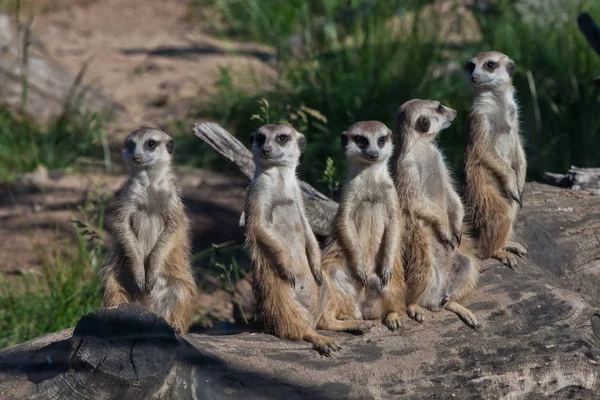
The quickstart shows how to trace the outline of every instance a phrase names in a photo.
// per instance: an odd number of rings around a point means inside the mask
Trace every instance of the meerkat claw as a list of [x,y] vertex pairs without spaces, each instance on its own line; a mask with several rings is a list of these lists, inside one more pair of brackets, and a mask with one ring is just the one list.
[[393,271],[392,268],[385,268],[381,278],[381,282],[382,288],[388,287],[387,286],[392,276]]
[[367,272],[365,267],[361,267],[363,268],[358,269],[357,274],[359,279],[363,285],[364,286],[366,287],[368,285]]
[[460,231],[459,233],[455,233],[454,236],[455,236],[457,245],[460,246],[462,239],[462,234]]

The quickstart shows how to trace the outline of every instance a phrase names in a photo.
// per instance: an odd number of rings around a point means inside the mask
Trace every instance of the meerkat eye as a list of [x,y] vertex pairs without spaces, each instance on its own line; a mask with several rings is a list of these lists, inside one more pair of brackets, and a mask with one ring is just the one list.
[[354,141],[360,148],[364,148],[368,145],[368,141],[366,137],[359,135],[358,135],[354,137]]
[[153,149],[156,147],[156,141],[151,139],[147,141],[147,144],[148,148]]
[[289,138],[289,136],[284,134],[280,134],[282,135],[278,135],[276,139],[278,143],[282,144],[287,142]]
[[381,136],[378,140],[378,142],[379,146],[383,147],[385,145],[387,138],[386,136]]
[[491,70],[492,69],[494,68],[495,64],[495,62],[491,61],[490,61],[486,63],[486,67]]

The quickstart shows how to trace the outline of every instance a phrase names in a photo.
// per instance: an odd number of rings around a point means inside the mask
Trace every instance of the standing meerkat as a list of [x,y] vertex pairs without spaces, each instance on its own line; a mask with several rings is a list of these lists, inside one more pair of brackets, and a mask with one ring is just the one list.
[[196,296],[196,286],[190,263],[190,252],[189,223],[180,197],[178,184],[172,169],[173,139],[160,129],[142,128],[129,133],[125,141],[124,158],[130,170],[130,176],[117,203],[112,231],[114,243],[106,258],[102,272],[102,282],[103,302],[105,307],[115,307],[122,303],[135,302],[162,316],[178,333],[185,334],[191,324]]
[[[246,239],[252,261],[254,291],[257,304],[257,313],[267,332],[286,339],[307,341],[313,344],[314,349],[327,356],[341,347],[331,339],[315,332],[327,301],[327,284],[323,284],[319,246],[306,217],[299,183],[296,172],[300,156],[306,145],[305,137],[288,124],[267,124],[251,134],[251,145],[255,168],[255,175],[249,186],[245,204],[246,226]],[[335,330],[350,330],[346,325]]]
[[448,310],[458,315],[469,327],[476,329],[480,326],[476,316],[460,304],[475,288],[479,275],[479,261],[474,256],[471,242],[467,234],[463,234],[463,224],[464,210],[440,151],[434,143],[438,133],[449,126],[456,116],[456,111],[444,106],[439,101],[421,100],[412,100],[405,103],[398,109],[395,119],[395,135],[398,142],[398,156],[395,176],[398,195],[406,218],[406,231],[404,245],[405,274],[407,287],[407,310],[410,317],[422,323],[424,319],[423,307],[432,311]]
[[522,256],[527,253],[523,245],[510,241],[518,205],[522,208],[526,170],[526,159],[521,136],[519,130],[518,111],[514,96],[514,88],[511,80],[516,67],[515,63],[503,53],[495,52],[477,53],[467,61],[466,68],[474,95],[474,101],[468,121],[468,140],[465,156],[465,202],[467,206],[467,216],[478,244],[481,259],[495,258],[513,269],[518,265],[514,254]]
[[405,290],[401,252],[399,248],[401,231],[398,198],[389,170],[388,161],[393,152],[391,132],[383,123],[376,121],[362,121],[352,125],[341,137],[349,168],[348,176],[342,194],[339,208],[333,222],[332,233],[328,239],[323,258],[323,270],[333,286],[332,299],[324,319],[325,324],[339,324],[344,319],[383,319],[383,323],[392,331],[400,327],[400,313],[405,310],[404,294]]

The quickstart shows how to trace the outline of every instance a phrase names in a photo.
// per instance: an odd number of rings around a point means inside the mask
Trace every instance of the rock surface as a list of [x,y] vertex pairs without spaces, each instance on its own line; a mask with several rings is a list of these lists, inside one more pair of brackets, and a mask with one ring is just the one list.
[[286,341],[261,333],[214,336],[193,334],[176,339],[162,320],[133,306],[97,311],[83,318],[76,328],[45,336],[0,352],[0,398],[55,399],[105,398],[208,399],[371,399],[396,398],[419,399],[483,398],[502,399],[596,399],[600,390],[599,350],[600,342],[600,311],[595,307],[600,297],[600,198],[590,194],[531,183],[526,186],[526,202],[516,227],[516,236],[529,250],[528,256],[520,261],[518,271],[513,271],[491,260],[484,264],[480,284],[468,307],[476,313],[483,326],[479,331],[472,331],[451,313],[429,313],[422,326],[404,317],[400,332],[392,333],[381,325],[361,336],[326,333],[337,338],[343,349],[329,359],[319,356],[307,343]]

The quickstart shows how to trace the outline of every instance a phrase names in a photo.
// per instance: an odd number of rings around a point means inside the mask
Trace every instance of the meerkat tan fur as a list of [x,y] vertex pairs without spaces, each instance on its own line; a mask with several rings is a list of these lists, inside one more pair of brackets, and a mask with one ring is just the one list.
[[103,302],[105,307],[114,307],[122,303],[136,302],[161,315],[178,333],[185,334],[190,326],[195,305],[196,287],[190,264],[190,243],[188,221],[179,193],[179,189],[172,167],[172,157],[174,149],[174,141],[169,135],[157,129],[141,128],[130,133],[125,140],[124,158],[130,169],[130,176],[117,203],[112,230],[114,243],[106,258],[102,273]]
[[[319,246],[306,217],[299,182],[296,175],[299,158],[306,145],[306,138],[289,125],[270,125],[261,127],[251,135],[251,144],[255,167],[255,175],[249,186],[245,205],[246,225],[246,239],[252,261],[253,279],[258,315],[268,332],[281,338],[307,341],[313,344],[314,349],[327,356],[340,348],[332,339],[318,333],[314,330],[321,319],[327,296],[327,284],[323,284]],[[345,326],[335,330],[352,330]]]
[[479,324],[475,315],[460,304],[475,288],[479,274],[479,260],[474,257],[472,244],[463,227],[464,210],[440,151],[434,143],[438,133],[449,126],[456,116],[456,111],[444,106],[437,101],[423,100],[412,100],[400,106],[395,119],[395,137],[398,144],[398,154],[395,178],[400,204],[406,218],[406,229],[404,239],[405,274],[407,287],[407,310],[410,317],[422,323],[424,319],[423,307],[432,311],[448,310],[456,314],[471,328],[477,329]]
[[510,242],[514,223],[518,210],[518,206],[522,207],[526,172],[526,160],[521,136],[519,130],[518,111],[514,96],[514,89],[511,80],[516,67],[514,62],[504,54],[497,52],[485,52],[474,55],[466,64],[466,71],[470,80],[474,96],[474,102],[469,116],[468,133],[468,141],[465,157],[465,201],[467,208],[467,219],[472,227],[482,260],[492,257],[513,269],[518,265],[514,254],[521,256],[526,255],[526,250],[521,244]]
[[324,274],[330,279],[333,287],[331,300],[323,324],[339,324],[345,319],[381,319],[389,329],[394,330],[400,327],[400,313],[405,312],[404,291],[404,274],[399,246],[402,227],[399,212],[398,198],[389,170],[388,161],[393,152],[392,133],[383,123],[375,121],[362,121],[352,125],[341,137],[349,168],[348,176],[344,186],[339,208],[333,222],[332,233],[327,242],[322,262]]

